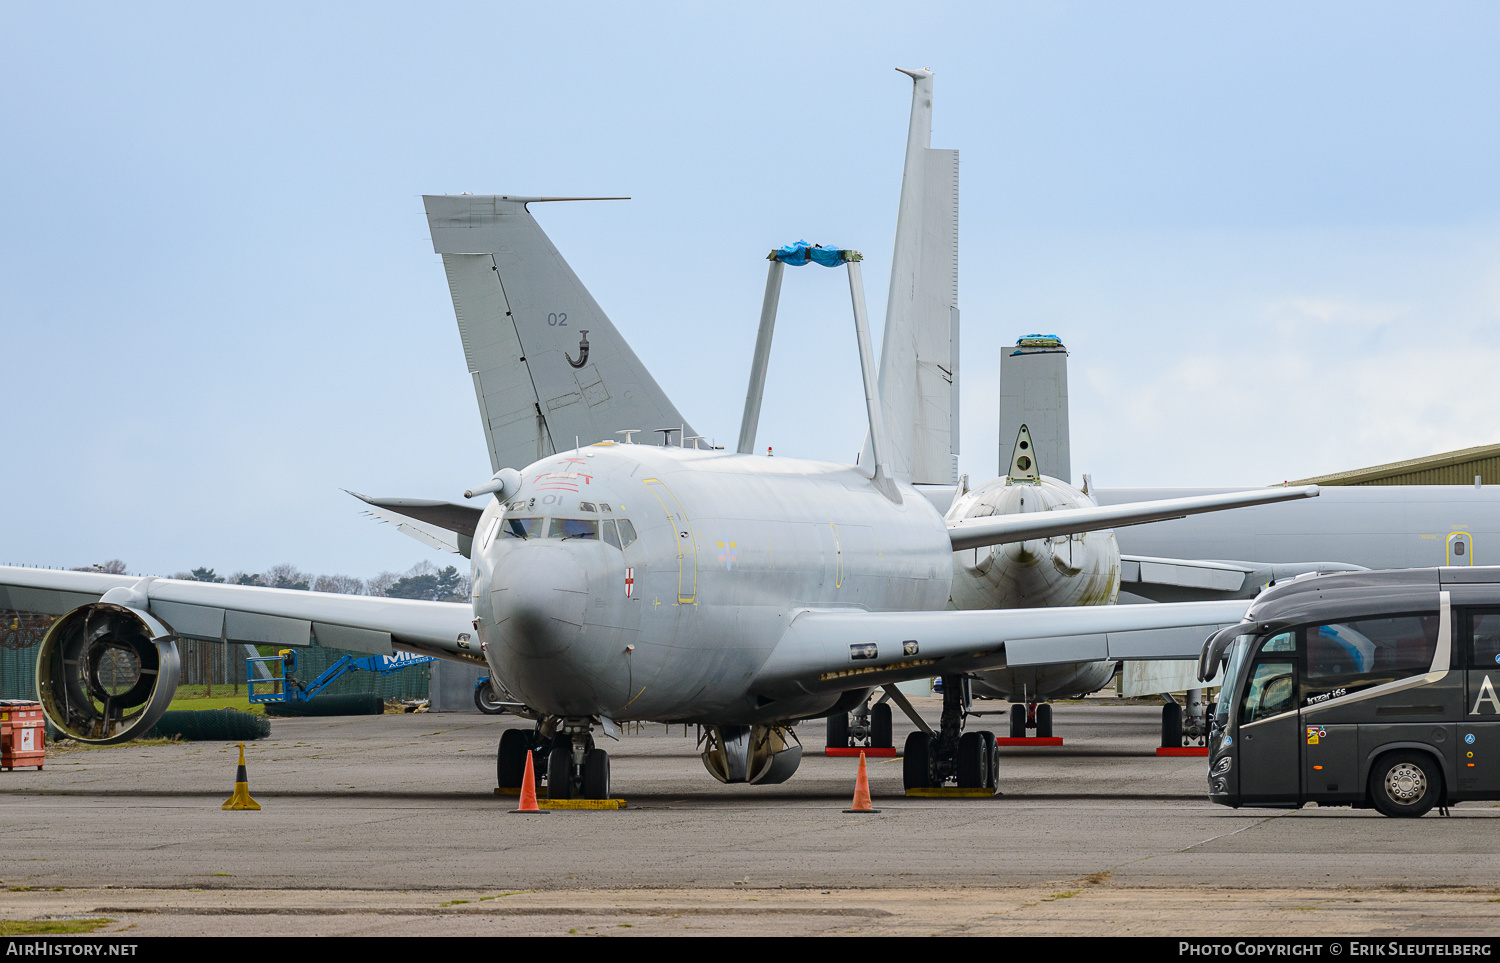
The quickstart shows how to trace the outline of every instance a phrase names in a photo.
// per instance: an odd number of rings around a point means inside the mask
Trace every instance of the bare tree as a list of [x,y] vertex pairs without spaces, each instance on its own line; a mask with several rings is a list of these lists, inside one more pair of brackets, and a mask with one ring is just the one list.
[[334,574],[336,575],[320,575],[312,582],[312,591],[341,594],[365,594],[365,581],[348,575]]
[[117,558],[91,565],[72,569],[74,571],[114,574],[127,574],[126,562]]
[[367,580],[366,585],[367,594],[374,596],[384,596],[389,588],[398,582],[402,576],[396,572],[385,571]]
[[307,590],[311,588],[312,576],[297,569],[291,562],[270,566],[262,577],[263,583],[268,586],[276,588]]

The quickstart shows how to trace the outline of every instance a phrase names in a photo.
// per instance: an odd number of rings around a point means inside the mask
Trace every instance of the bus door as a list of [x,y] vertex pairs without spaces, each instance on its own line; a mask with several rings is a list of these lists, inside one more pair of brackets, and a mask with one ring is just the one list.
[[1465,632],[1467,657],[1465,711],[1457,736],[1457,759],[1458,789],[1460,794],[1492,795],[1500,791],[1500,610],[1466,610],[1461,619]]
[[1289,631],[1264,639],[1247,669],[1244,691],[1238,710],[1237,728],[1240,799],[1246,803],[1294,803],[1300,800],[1299,758],[1300,720],[1296,702],[1297,686],[1297,633]]

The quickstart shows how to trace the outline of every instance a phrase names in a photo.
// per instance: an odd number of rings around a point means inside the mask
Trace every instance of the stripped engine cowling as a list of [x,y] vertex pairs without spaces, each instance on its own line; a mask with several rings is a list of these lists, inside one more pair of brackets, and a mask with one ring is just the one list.
[[104,600],[79,607],[58,619],[49,629],[40,647],[36,673],[37,688],[46,718],[68,738],[92,744],[110,744],[141,737],[163,716],[171,700],[180,676],[180,659],[172,630],[142,609]]
[[706,769],[721,783],[779,784],[791,777],[800,765],[802,748],[793,730],[788,726],[706,726],[703,731],[705,746],[701,756]]

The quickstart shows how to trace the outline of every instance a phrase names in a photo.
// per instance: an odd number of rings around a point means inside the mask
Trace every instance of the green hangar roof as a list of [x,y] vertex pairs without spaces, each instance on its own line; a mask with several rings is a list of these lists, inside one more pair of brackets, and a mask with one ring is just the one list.
[[1326,475],[1284,482],[1285,485],[1354,486],[1437,485],[1472,485],[1478,477],[1481,484],[1500,484],[1500,444],[1492,444]]

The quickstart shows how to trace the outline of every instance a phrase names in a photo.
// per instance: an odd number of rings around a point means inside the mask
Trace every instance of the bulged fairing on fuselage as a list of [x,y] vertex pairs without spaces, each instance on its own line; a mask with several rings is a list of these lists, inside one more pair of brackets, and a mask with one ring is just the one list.
[[[952,553],[943,520],[924,497],[903,485],[899,505],[883,496],[859,470],[849,466],[674,448],[603,443],[548,457],[524,470],[520,492],[486,509],[475,543],[475,611],[487,661],[505,688],[532,708],[554,715],[755,724],[815,715],[832,707],[837,693],[765,702],[747,694],[748,686],[799,608],[846,608],[863,611],[941,610],[949,596]],[[509,521],[520,518],[630,521],[637,538],[619,548],[598,537],[515,537],[504,534]]]

